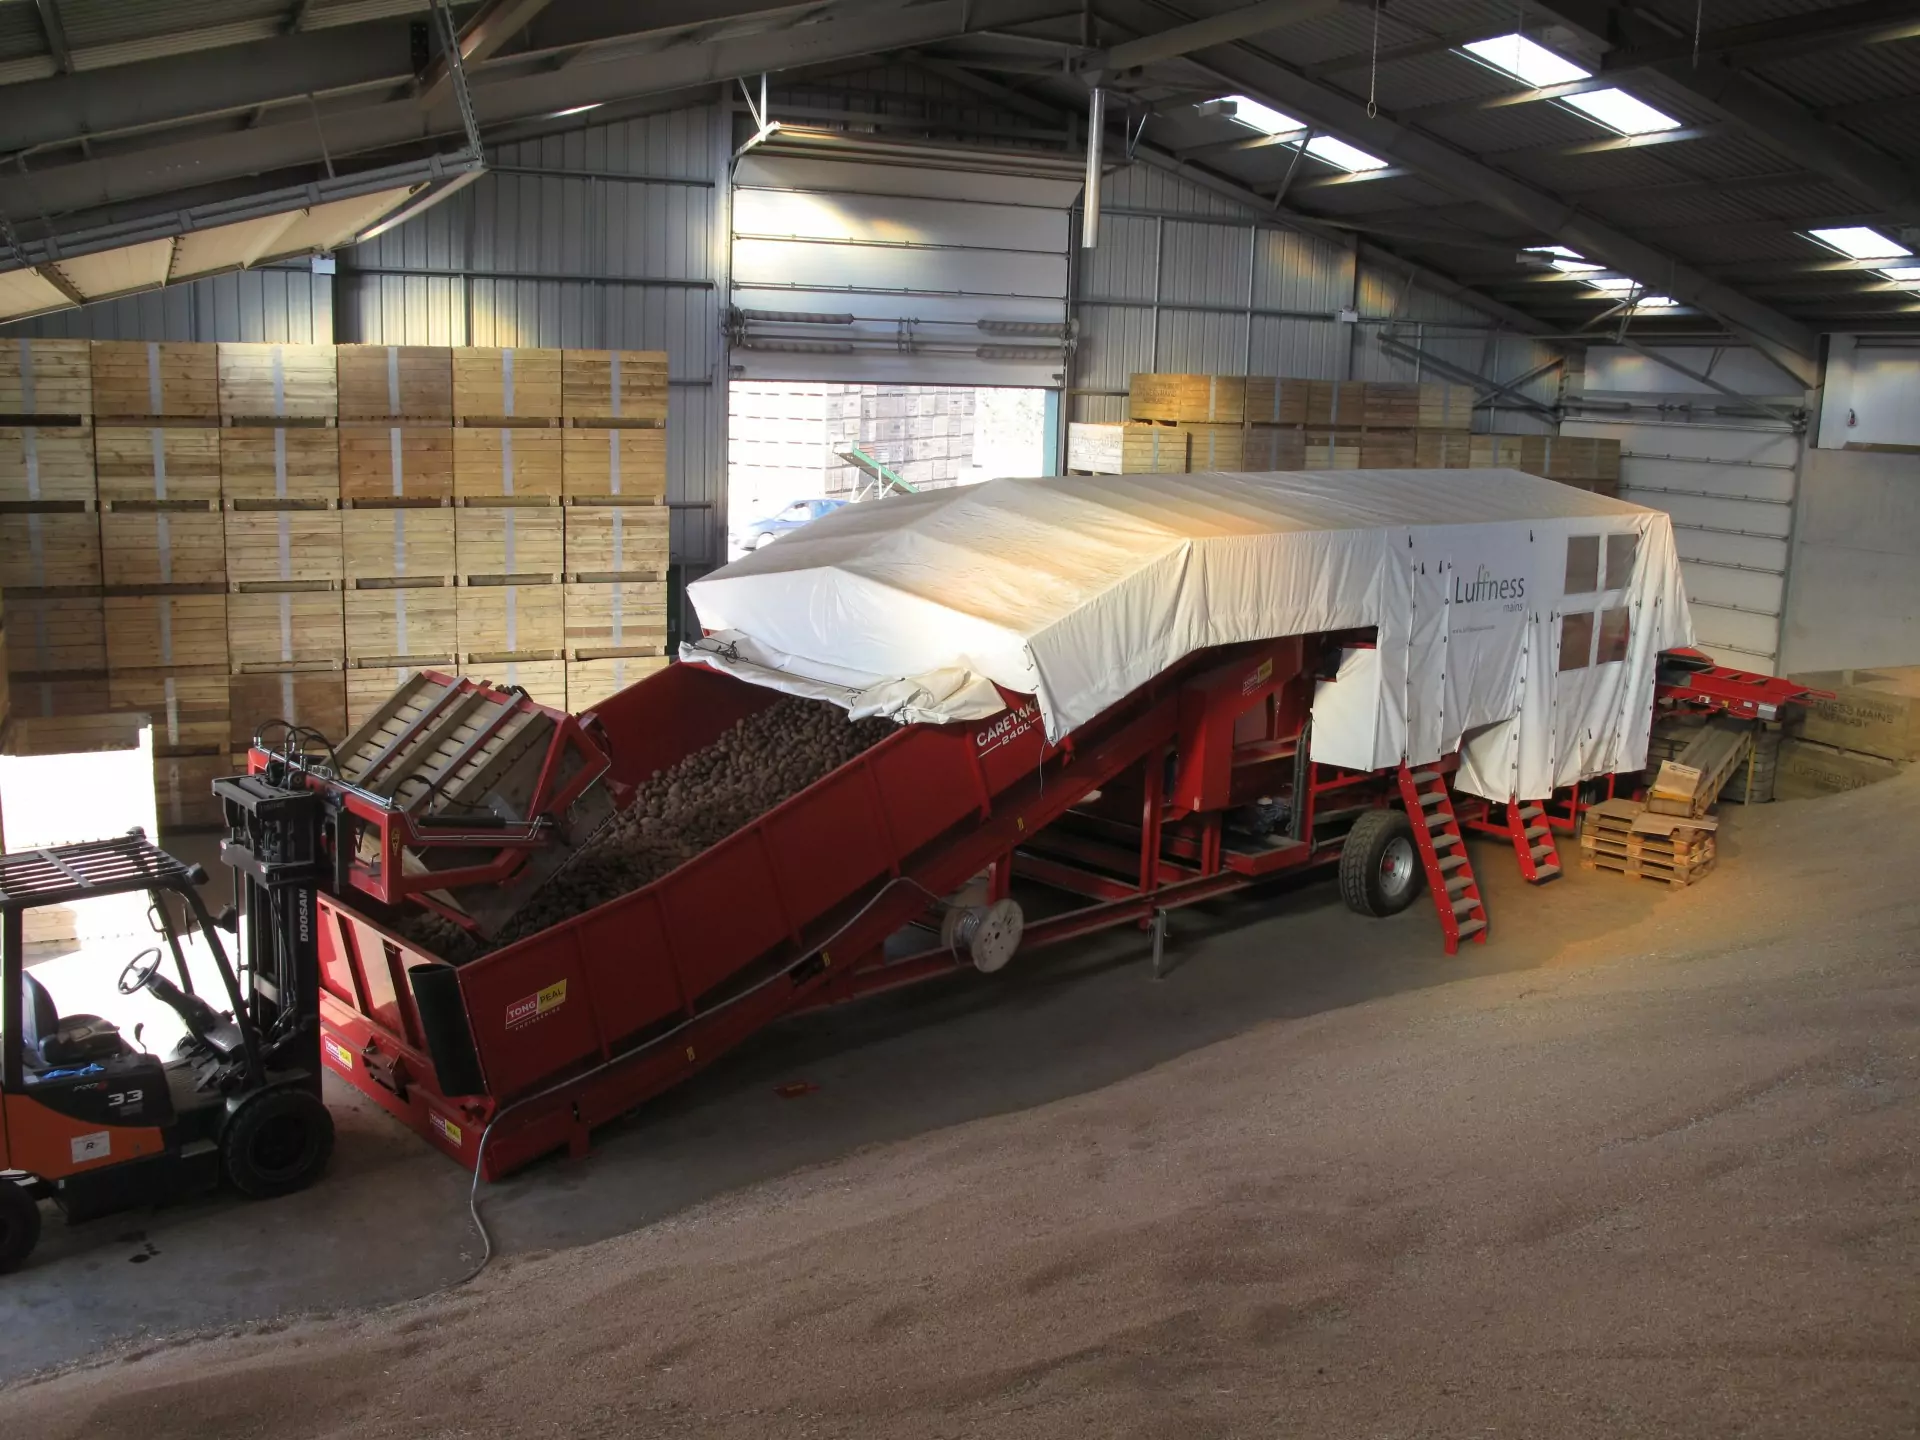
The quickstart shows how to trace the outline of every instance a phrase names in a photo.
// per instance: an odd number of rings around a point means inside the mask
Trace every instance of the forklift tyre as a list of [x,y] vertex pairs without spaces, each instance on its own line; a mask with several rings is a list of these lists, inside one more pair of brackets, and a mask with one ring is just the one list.
[[243,1103],[226,1128],[221,1144],[224,1171],[234,1187],[255,1200],[273,1198],[297,1192],[312,1183],[325,1168],[333,1149],[335,1133],[332,1118],[322,1102],[306,1090],[286,1087],[264,1090]]
[[0,1274],[12,1272],[21,1265],[36,1246],[41,1233],[41,1215],[37,1201],[25,1187],[9,1179],[0,1179]]
[[1422,888],[1423,874],[1410,820],[1402,811],[1376,808],[1363,814],[1348,833],[1340,855],[1339,878],[1342,896],[1349,909],[1363,916],[1380,918],[1399,913],[1409,905]]

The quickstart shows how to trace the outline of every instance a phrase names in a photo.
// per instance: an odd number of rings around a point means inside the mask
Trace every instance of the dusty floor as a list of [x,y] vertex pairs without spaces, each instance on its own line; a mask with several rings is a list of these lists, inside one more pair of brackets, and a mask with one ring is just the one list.
[[[791,1026],[609,1138],[587,1163],[541,1168],[495,1193],[507,1258],[467,1291],[331,1319],[231,1325],[217,1338],[109,1349],[103,1361],[0,1391],[10,1428],[45,1437],[818,1435],[1909,1436],[1920,1430],[1920,904],[1907,875],[1920,841],[1920,773],[1873,791],[1734,814],[1716,874],[1687,893],[1582,872],[1528,894],[1482,850],[1497,938],[1451,962],[1438,955],[1429,910],[1374,924],[1344,915],[1321,885],[1184,918],[1176,975],[1151,985],[1130,939],[1048,957],[998,987],[971,982]],[[83,1354],[115,1335],[419,1292],[461,1265],[448,1178],[361,1116],[329,1185],[274,1207],[213,1204],[181,1217],[144,1267],[83,1226],[5,1288],[9,1311]],[[62,1285],[120,1296],[130,1313],[82,1313],[52,1288]],[[771,1097],[787,1077],[821,1083],[804,1101]],[[53,1356],[4,1351],[10,1370]]]

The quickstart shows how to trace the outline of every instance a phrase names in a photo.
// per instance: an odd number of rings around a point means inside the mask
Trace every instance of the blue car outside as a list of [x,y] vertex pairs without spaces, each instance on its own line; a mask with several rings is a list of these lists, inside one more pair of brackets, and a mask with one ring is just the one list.
[[743,550],[755,550],[778,538],[846,505],[848,501],[842,499],[816,498],[792,502],[773,515],[753,521],[741,529],[735,536],[736,545]]

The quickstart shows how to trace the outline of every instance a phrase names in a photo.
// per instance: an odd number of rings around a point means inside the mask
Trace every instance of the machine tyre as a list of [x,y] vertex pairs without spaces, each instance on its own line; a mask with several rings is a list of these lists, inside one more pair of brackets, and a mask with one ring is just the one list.
[[275,1198],[306,1188],[324,1169],[334,1148],[334,1123],[323,1102],[306,1090],[284,1087],[264,1091],[246,1101],[228,1124],[220,1145],[225,1173],[236,1189],[255,1199]]
[[10,1273],[20,1267],[36,1246],[41,1232],[41,1216],[38,1203],[25,1187],[11,1180],[0,1179],[0,1274]]
[[1361,816],[1349,832],[1341,853],[1339,869],[1340,890],[1347,907],[1358,914],[1379,919],[1404,910],[1420,892],[1424,879],[1410,821],[1400,810],[1374,809]]

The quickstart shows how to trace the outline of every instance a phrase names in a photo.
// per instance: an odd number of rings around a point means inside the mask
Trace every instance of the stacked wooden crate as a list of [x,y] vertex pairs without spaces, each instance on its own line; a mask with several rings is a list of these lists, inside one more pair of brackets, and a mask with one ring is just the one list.
[[338,703],[343,659],[341,534],[336,371],[331,346],[222,343],[218,348],[221,412],[220,457],[228,578],[229,713],[223,743],[229,754],[244,750],[256,732],[280,724],[310,726],[337,738],[342,717]]
[[[1467,463],[1466,431],[1472,419],[1472,392],[1467,387],[1251,376],[1144,374],[1131,377],[1128,424],[1111,427],[1076,425],[1070,433],[1069,469],[1097,473],[1176,473],[1181,471],[1406,468]],[[1118,444],[1101,432],[1118,431]]]
[[564,621],[563,415],[562,352],[556,349],[470,348],[453,352],[457,594],[456,635],[460,674],[521,688],[539,703],[565,706]]
[[665,664],[669,512],[666,503],[667,424],[667,356],[662,352],[567,351],[565,361],[565,648],[569,707],[581,711]]
[[1802,675],[1793,678],[1832,695],[1790,711],[1789,735],[1779,755],[1778,794],[1781,799],[1809,798],[1843,792],[1893,777],[1920,756],[1920,666],[1871,670],[1863,669]]
[[0,589],[4,590],[10,706],[22,735],[39,727],[55,733],[73,719],[107,711],[107,677],[99,522],[91,425],[94,406],[86,341],[0,340]]
[[1309,380],[1275,377],[1186,374],[1141,374],[1131,377],[1128,423],[1121,425],[1070,425],[1067,470],[1079,473],[1172,473],[1226,470],[1432,469],[1505,466],[1606,493],[1618,491],[1618,442],[1570,437],[1469,435],[1475,399],[1471,387],[1441,384]]
[[458,669],[453,352],[443,347],[337,346],[341,416],[340,437],[347,671],[342,734],[359,726],[413,670],[423,668]]
[[222,504],[220,406],[216,345],[96,341],[91,354],[96,410],[94,442],[100,507],[109,708],[118,715],[144,718],[151,726],[160,825],[168,829],[211,825],[219,819],[207,784],[227,767],[228,710],[226,621],[227,579]]

